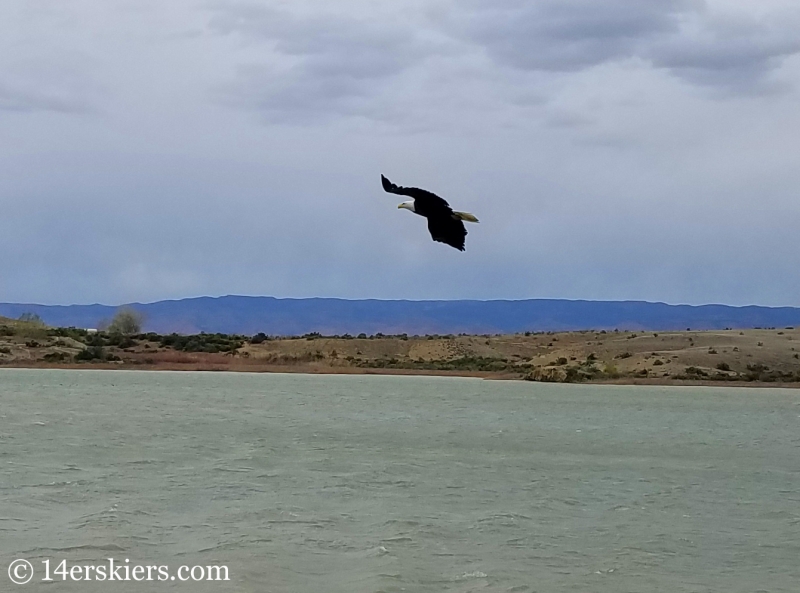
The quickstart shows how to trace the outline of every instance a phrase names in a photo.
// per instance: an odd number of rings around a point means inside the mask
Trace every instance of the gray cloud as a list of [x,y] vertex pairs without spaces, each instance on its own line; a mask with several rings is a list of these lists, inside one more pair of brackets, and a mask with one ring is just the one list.
[[640,0],[613,0],[600,3],[593,0],[543,0],[539,1],[505,0],[465,0],[451,16],[449,29],[453,34],[482,45],[495,62],[523,70],[559,72],[574,72],[609,62],[637,58],[656,67],[665,69],[687,82],[712,86],[752,88],[760,84],[787,56],[800,52],[800,38],[796,32],[796,17],[769,21],[752,19],[724,20],[710,13],[702,0],[667,0],[663,2],[644,2]]
[[87,113],[94,112],[95,108],[89,102],[70,96],[44,92],[38,89],[26,89],[14,88],[0,83],[0,111],[29,112],[46,111],[64,113]]
[[482,44],[495,60],[521,69],[556,71],[575,71],[611,60],[632,56],[643,38],[678,30],[681,15],[697,6],[690,0],[667,0],[663,2],[650,2],[639,0],[613,0],[602,2],[591,0],[547,0],[535,2],[516,0],[468,0],[460,5],[451,22],[453,32]]
[[800,51],[800,38],[795,27],[788,22],[780,23],[735,22],[707,19],[697,23],[695,27],[686,27],[681,33],[653,42],[644,52],[655,67],[668,69],[677,76],[691,83],[702,85],[727,87],[738,90],[757,90],[762,87],[768,74],[780,65],[783,59]]
[[238,66],[236,79],[226,90],[230,100],[259,109],[272,118],[281,119],[316,118],[334,115],[360,115],[380,117],[372,107],[372,100],[389,80],[422,61],[435,50],[431,43],[423,41],[413,28],[375,20],[369,20],[331,14],[324,16],[302,16],[283,11],[247,4],[219,6],[210,22],[210,29],[218,34],[239,36],[251,42],[259,42],[272,49],[272,59],[265,59]]

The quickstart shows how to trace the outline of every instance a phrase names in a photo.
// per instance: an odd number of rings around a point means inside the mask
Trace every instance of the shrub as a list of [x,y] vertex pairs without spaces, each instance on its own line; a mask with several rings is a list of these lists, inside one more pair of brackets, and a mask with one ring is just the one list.
[[570,383],[585,380],[585,375],[581,374],[578,368],[574,367],[567,367],[566,371],[566,375],[563,381]]
[[125,349],[136,345],[136,342],[128,335],[124,335],[121,333],[113,333],[108,337],[107,342],[106,340],[107,345],[114,346]]
[[204,352],[209,353],[234,352],[244,344],[245,339],[243,336],[222,334],[209,334],[203,333],[185,336],[173,333],[169,335],[160,337],[160,345],[163,347],[171,347],[176,350],[187,352]]
[[144,315],[140,312],[127,307],[119,309],[108,326],[107,331],[112,334],[132,335],[141,333],[141,329],[144,319]]
[[716,365],[716,369],[723,371],[730,371],[731,369],[729,364],[725,362],[721,362]]
[[106,360],[106,354],[102,346],[89,346],[74,356],[76,361],[83,361]]
[[250,343],[253,344],[260,344],[267,340],[267,336],[263,332],[259,332],[250,339]]

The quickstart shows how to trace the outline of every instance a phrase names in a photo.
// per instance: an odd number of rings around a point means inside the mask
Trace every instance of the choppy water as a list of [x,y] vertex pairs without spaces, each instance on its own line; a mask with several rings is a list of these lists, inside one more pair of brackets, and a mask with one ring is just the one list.
[[0,370],[0,590],[12,590],[5,571],[12,558],[27,557],[37,568],[45,558],[89,565],[110,557],[142,564],[228,565],[230,583],[42,583],[36,579],[17,590],[124,591],[426,592],[430,591],[543,592],[795,592],[800,590],[800,390],[778,390],[547,385],[444,378],[129,372]]

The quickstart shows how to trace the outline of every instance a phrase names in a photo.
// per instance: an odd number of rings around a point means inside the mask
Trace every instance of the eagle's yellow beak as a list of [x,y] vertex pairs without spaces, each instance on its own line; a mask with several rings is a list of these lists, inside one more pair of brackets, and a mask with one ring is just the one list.
[[398,205],[397,208],[400,209],[404,208],[404,203],[402,203]]

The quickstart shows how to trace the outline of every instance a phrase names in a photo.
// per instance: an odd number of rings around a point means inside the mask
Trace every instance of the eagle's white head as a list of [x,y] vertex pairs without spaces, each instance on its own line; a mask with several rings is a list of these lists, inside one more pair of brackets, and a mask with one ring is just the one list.
[[398,205],[398,209],[407,209],[413,212],[415,212],[414,203],[413,199],[409,201],[406,201]]

